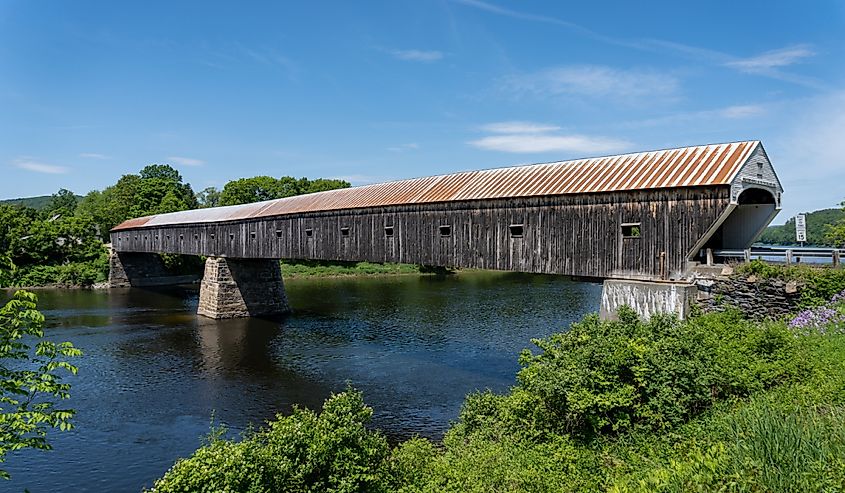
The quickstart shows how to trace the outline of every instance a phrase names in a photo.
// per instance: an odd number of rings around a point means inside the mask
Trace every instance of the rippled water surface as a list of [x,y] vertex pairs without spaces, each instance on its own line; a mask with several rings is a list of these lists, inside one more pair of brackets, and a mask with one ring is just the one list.
[[25,451],[11,454],[4,465],[14,479],[0,482],[0,491],[137,491],[149,486],[179,457],[189,455],[208,431],[211,415],[234,430],[261,423],[279,413],[288,413],[293,404],[318,408],[330,392],[343,389],[347,381],[364,392],[366,402],[375,408],[374,424],[394,440],[417,434],[438,439],[457,416],[465,394],[477,389],[506,390],[514,381],[519,350],[531,346],[530,339],[559,331],[584,314],[598,309],[601,285],[569,281],[560,277],[501,273],[464,273],[450,277],[416,276],[288,280],[287,291],[294,314],[281,322],[253,319],[216,321],[196,317],[197,291],[189,288],[135,289],[105,291],[39,290],[39,305],[46,316],[50,339],[71,341],[86,353],[78,362],[79,375],[68,380],[73,386],[69,407],[77,409],[76,430],[50,435],[54,451]]

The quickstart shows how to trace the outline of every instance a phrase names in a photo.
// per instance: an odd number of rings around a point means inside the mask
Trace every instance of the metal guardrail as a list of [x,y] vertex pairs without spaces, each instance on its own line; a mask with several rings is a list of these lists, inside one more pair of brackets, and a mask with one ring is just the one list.
[[713,263],[713,258],[732,259],[740,259],[745,262],[749,262],[754,259],[760,259],[766,261],[782,262],[788,265],[795,263],[800,263],[802,259],[806,259],[815,264],[831,262],[834,267],[839,267],[842,259],[845,255],[845,249],[829,248],[795,247],[755,247],[750,249],[738,250],[706,250],[706,256],[709,265]]

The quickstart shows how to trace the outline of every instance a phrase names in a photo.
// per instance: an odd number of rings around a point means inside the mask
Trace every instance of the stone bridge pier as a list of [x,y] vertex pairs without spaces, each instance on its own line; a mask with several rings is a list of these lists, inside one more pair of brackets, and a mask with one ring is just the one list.
[[217,257],[209,257],[206,261],[203,279],[201,283],[198,310],[199,315],[215,319],[282,315],[290,312],[280,268],[279,261],[275,259],[244,259]]
[[168,272],[160,256],[155,253],[119,252],[112,250],[109,257],[109,288],[144,287],[175,285],[192,283],[199,279],[196,275],[174,275]]

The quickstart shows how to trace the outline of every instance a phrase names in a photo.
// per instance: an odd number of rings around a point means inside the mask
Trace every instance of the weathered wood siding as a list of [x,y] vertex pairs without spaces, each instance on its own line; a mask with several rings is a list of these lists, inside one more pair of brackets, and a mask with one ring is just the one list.
[[[399,206],[299,214],[243,221],[140,228],[111,233],[112,245],[119,251],[176,253],[226,257],[343,260],[411,263],[449,267],[490,269],[602,278],[619,277],[658,278],[664,273],[670,276],[683,270],[689,251],[729,204],[729,186],[720,186],[498,200]],[[641,237],[623,238],[622,224],[639,223]],[[509,225],[523,225],[523,237],[512,237]],[[441,236],[440,226],[451,226],[450,236]],[[393,226],[393,237],[386,236],[385,226]]]

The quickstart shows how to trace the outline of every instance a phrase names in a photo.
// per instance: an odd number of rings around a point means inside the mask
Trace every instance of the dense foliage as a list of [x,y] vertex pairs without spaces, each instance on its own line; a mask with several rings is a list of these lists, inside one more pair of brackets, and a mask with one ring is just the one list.
[[179,461],[155,485],[153,491],[164,492],[324,492],[386,491],[384,464],[390,450],[386,439],[380,433],[366,429],[373,410],[365,405],[360,393],[348,390],[327,399],[320,414],[301,408],[295,408],[290,416],[279,415],[266,430],[248,433],[244,439],[238,442],[223,439],[220,433],[214,433],[209,439],[209,443],[191,457]]
[[[69,358],[80,356],[81,352],[68,342],[57,343],[43,339],[44,335],[43,329],[44,317],[36,308],[36,295],[19,290],[0,310],[0,463],[4,462],[7,453],[25,448],[50,449],[46,433],[51,427],[66,430],[72,428],[71,420],[74,414],[73,410],[56,408],[53,400],[69,398],[70,385],[62,382],[61,372],[76,374],[77,368],[68,362]],[[0,477],[9,478],[8,473],[0,469]]]
[[[836,243],[828,234],[829,225],[840,223],[845,220],[845,211],[838,209],[825,209],[806,214],[807,230],[807,240],[806,244],[820,246],[842,246],[845,242]],[[797,245],[795,229],[795,218],[790,218],[784,225],[770,226],[766,229],[759,240],[760,243],[782,245]]]
[[833,221],[826,227],[825,236],[828,243],[832,246],[843,248],[845,248],[845,201],[841,204],[843,208],[841,211],[842,215],[838,220]]
[[[219,194],[218,205],[224,206],[242,204],[275,199],[341,188],[348,188],[351,184],[343,180],[329,179],[322,179],[310,180],[304,177],[297,179],[286,175],[278,179],[268,176],[257,176],[250,178],[244,178],[228,182]],[[214,191],[207,189],[203,191],[206,197],[213,196]]]
[[[92,191],[83,198],[63,189],[49,198],[21,199],[0,204],[0,286],[90,285],[107,280],[108,260],[104,241],[108,242],[108,230],[130,218],[202,207],[237,204],[351,186],[346,181],[324,179],[255,177],[231,181],[221,193],[211,186],[195,194],[190,184],[184,182],[180,172],[168,165],[153,164],[145,167],[137,174],[124,175],[114,184],[101,191]],[[165,265],[176,274],[202,269],[195,258],[188,259],[177,256],[165,256]]]
[[106,235],[108,231],[118,224],[130,218],[197,208],[199,204],[190,185],[183,182],[181,175],[170,166],[153,164],[142,169],[138,175],[130,174],[122,176],[117,183],[102,190],[89,192],[79,204],[79,213],[92,219],[98,227],[101,234]]
[[[810,329],[797,322],[752,323],[732,312],[701,315],[684,322],[660,315],[645,323],[623,309],[618,322],[602,322],[592,315],[573,325],[569,331],[536,341],[538,353],[524,352],[516,384],[507,394],[479,393],[468,396],[458,421],[439,444],[418,437],[398,444],[389,452],[379,446],[377,453],[347,452],[334,454],[332,465],[321,476],[293,475],[289,471],[314,472],[315,453],[302,451],[322,450],[325,443],[360,444],[360,439],[349,440],[348,420],[335,427],[320,425],[317,415],[300,410],[239,442],[213,441],[173,467],[157,485],[157,491],[191,491],[203,484],[224,491],[389,491],[415,492],[560,491],[668,492],[695,491],[845,491],[845,326],[842,319],[829,319]],[[329,471],[359,466],[371,482],[351,484],[344,489],[324,483]],[[347,416],[357,416],[363,407],[358,392],[347,391],[326,402],[355,402]],[[823,307],[845,313],[845,295],[839,294]],[[361,437],[363,419],[355,421],[353,437]],[[269,435],[279,438],[271,452]],[[277,434],[295,427],[297,433]]]
[[91,284],[105,279],[107,271],[107,253],[98,235],[96,226],[91,218],[76,214],[76,196],[64,190],[60,190],[47,205],[40,210],[19,206],[0,205],[0,287],[11,286],[31,286],[49,284],[65,284],[72,285]]
[[801,294],[801,305],[805,307],[821,306],[827,303],[831,298],[845,289],[845,270],[832,268],[806,265],[795,265],[787,266],[767,263],[759,260],[754,260],[749,263],[740,264],[736,266],[735,271],[737,275],[754,275],[761,279],[777,279],[785,281],[794,281],[802,285]]

